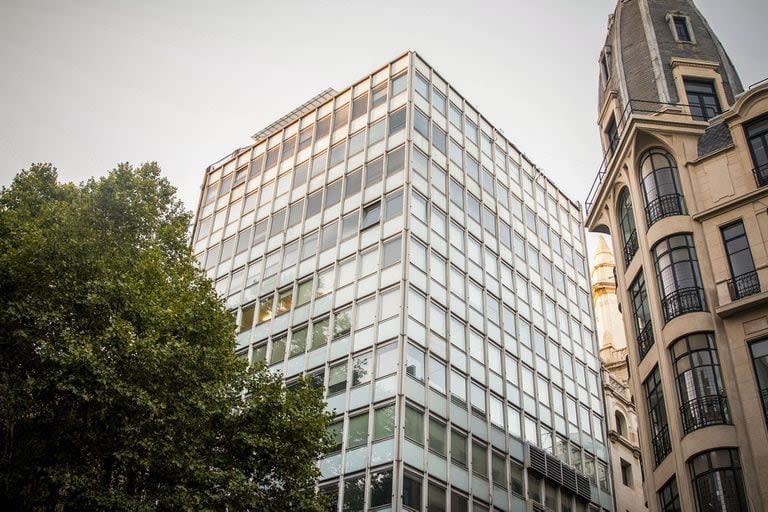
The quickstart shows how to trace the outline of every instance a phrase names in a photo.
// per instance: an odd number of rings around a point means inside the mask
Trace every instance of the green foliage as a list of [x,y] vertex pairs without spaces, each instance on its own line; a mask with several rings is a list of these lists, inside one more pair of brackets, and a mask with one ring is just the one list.
[[58,183],[56,170],[51,165],[34,165],[16,176],[11,186],[0,191],[0,504],[3,510],[322,510],[322,500],[315,494],[316,461],[328,447],[326,428],[329,422],[320,390],[303,381],[287,392],[280,378],[263,369],[248,369],[234,354],[233,323],[207,278],[193,263],[187,237],[190,217],[154,163],[135,168],[123,163],[107,176],[78,185]]

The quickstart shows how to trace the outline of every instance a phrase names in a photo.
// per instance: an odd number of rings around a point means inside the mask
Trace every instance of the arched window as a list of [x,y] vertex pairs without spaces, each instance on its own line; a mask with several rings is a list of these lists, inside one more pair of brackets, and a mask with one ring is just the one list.
[[738,450],[731,448],[729,449],[720,449],[702,453],[692,458],[689,462],[697,504],[697,509],[701,512],[734,512],[747,510],[747,505],[744,493]]
[[641,176],[646,205],[646,216],[648,228],[665,217],[676,215],[683,215],[687,213],[677,168],[674,158],[666,151],[656,147],[644,153],[640,161]]
[[638,240],[629,191],[626,187],[620,192],[618,203],[618,212],[621,235],[621,239],[623,244],[623,250],[625,261],[625,265],[629,265],[638,248]]
[[625,417],[622,412],[617,410],[615,413],[615,418],[616,430],[622,437],[627,437],[628,432],[627,427],[627,423]]
[[678,234],[666,238],[657,243],[653,249],[657,278],[662,299],[662,306],[665,323],[682,314],[698,311],[705,311],[706,303],[692,234]]
[[731,423],[713,333],[697,333],[681,338],[674,342],[670,349],[676,374],[681,416],[685,434],[706,426]]

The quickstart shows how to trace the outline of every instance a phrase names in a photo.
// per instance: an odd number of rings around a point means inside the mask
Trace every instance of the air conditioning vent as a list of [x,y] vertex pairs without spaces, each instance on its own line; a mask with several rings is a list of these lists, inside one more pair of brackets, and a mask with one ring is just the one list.
[[577,494],[582,497],[588,501],[591,501],[591,487],[590,482],[588,478],[577,473]]
[[546,455],[544,451],[537,448],[529,444],[529,467],[544,476],[546,476]]
[[575,493],[578,491],[577,484],[576,474],[575,470],[567,466],[563,466],[562,470],[563,478],[563,484],[566,488]]
[[563,484],[562,471],[562,464],[559,460],[552,456],[548,455],[546,457],[546,468],[547,472],[546,475],[548,478],[561,485]]

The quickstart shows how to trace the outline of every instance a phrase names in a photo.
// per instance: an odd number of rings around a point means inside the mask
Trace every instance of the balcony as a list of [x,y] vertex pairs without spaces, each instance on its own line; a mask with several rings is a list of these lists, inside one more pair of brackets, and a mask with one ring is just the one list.
[[753,271],[735,277],[732,279],[727,281],[728,290],[732,301],[736,301],[745,297],[759,293],[761,289],[757,271]]
[[646,100],[631,99],[624,108],[621,116],[617,121],[617,132],[611,134],[608,147],[586,199],[585,204],[586,214],[590,214],[610,168],[628,130],[630,123],[633,119],[652,120],[660,118],[667,121],[672,120],[691,120],[690,106],[685,104],[661,102]]
[[682,194],[669,194],[661,196],[647,204],[645,208],[647,224],[649,228],[658,221],[666,217],[684,214],[684,202]]
[[666,457],[671,451],[671,444],[669,434],[669,428],[667,424],[664,424],[659,430],[652,440],[652,444],[655,460],[655,465],[658,466]]
[[624,245],[623,250],[625,262],[625,266],[629,266],[629,264],[636,253],[638,249],[638,239],[636,230],[633,230]]
[[653,334],[652,325],[649,320],[640,332],[637,337],[637,342],[641,360],[644,358],[654,343],[654,338]]
[[768,163],[754,168],[753,171],[756,181],[758,187],[762,187],[768,185]]
[[703,289],[696,287],[689,287],[680,289],[670,293],[661,299],[665,323],[681,315],[688,313],[700,311],[704,311]]
[[680,406],[684,435],[701,428],[713,425],[729,424],[730,420],[726,396],[723,394],[718,395],[712,395],[693,399]]

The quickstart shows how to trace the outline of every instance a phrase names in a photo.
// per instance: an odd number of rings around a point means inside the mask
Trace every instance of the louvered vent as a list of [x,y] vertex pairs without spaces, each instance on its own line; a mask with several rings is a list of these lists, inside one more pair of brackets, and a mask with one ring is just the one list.
[[577,493],[578,488],[577,487],[576,473],[575,470],[567,466],[563,466],[562,470],[563,478],[563,485],[572,492]]
[[591,487],[590,482],[588,478],[577,473],[577,494],[582,497],[588,501],[591,501]]
[[542,475],[546,476],[546,455],[544,451],[537,448],[529,444],[529,467]]
[[563,483],[562,472],[562,465],[560,461],[553,456],[547,455],[546,458],[546,467],[547,471],[546,475],[547,477],[560,485],[564,484]]

